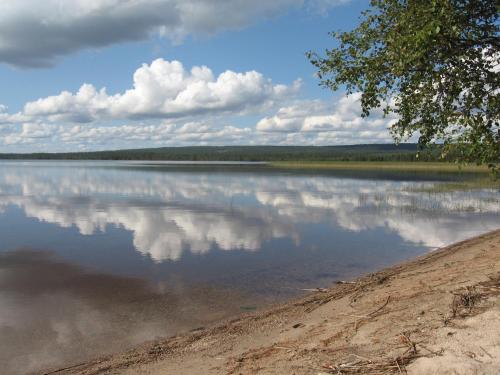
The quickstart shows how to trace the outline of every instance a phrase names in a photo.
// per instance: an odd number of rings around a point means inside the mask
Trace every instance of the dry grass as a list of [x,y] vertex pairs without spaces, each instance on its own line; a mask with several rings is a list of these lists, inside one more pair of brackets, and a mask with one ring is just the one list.
[[475,305],[484,297],[475,287],[466,287],[464,291],[456,292],[454,293],[454,297],[451,306],[452,317],[454,318],[458,316],[463,317],[470,314]]

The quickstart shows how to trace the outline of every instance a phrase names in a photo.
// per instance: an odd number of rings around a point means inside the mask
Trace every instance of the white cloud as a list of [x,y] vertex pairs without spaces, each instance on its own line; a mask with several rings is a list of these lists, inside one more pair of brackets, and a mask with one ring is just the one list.
[[50,125],[33,123],[26,123],[22,125],[21,136],[27,138],[46,138],[52,136],[55,132],[56,129]]
[[308,9],[314,13],[317,13],[322,15],[326,15],[328,12],[330,8],[340,5],[349,3],[352,0],[310,0],[307,5]]
[[218,144],[223,144],[248,143],[252,138],[252,129],[248,128],[241,128],[230,126],[217,127],[201,122],[191,122],[177,126],[169,123],[158,125],[135,125],[113,126],[106,127],[94,126],[91,127],[78,125],[70,127],[58,127],[61,141],[67,143],[88,143],[101,142],[105,145],[109,145],[114,139],[121,143],[129,142],[134,143],[142,141],[164,145]]
[[[58,95],[42,98],[25,104],[22,111],[10,115],[5,106],[0,106],[0,143],[3,152],[98,150],[114,148],[133,148],[163,146],[259,144],[292,145],[325,145],[371,143],[388,143],[392,141],[388,128],[397,120],[393,117],[384,117],[381,111],[373,111],[370,117],[361,118],[360,93],[342,97],[336,101],[308,100],[296,99],[301,87],[301,79],[289,85],[276,84],[256,71],[240,73],[227,70],[216,77],[207,66],[196,66],[188,70],[180,62],[158,59],[137,69],[133,78],[133,87],[121,93],[109,94],[104,87],[98,91],[93,85],[85,84],[75,93],[64,91]],[[248,115],[263,116],[259,121]]]
[[356,93],[349,96],[344,96],[334,104],[329,105],[322,101],[301,101],[293,105],[281,108],[274,116],[262,118],[255,127],[260,133],[286,133],[290,142],[304,142],[308,139],[313,140],[314,144],[366,143],[383,142],[390,142],[391,138],[388,129],[395,121],[394,117],[384,117],[380,111],[374,111],[370,117],[365,118],[361,117],[360,94]]
[[58,57],[89,48],[99,48],[122,42],[144,40],[156,35],[178,42],[187,35],[209,35],[229,29],[240,29],[260,19],[274,16],[294,7],[299,7],[306,3],[308,8],[317,8],[323,11],[331,6],[346,2],[346,0],[252,0],[75,0],[5,0],[0,3],[0,61],[11,65],[29,67],[45,66],[53,64]]
[[[87,95],[76,96],[82,99],[75,99],[73,104],[62,104],[57,100],[49,99],[56,104],[48,105],[42,101],[35,116],[31,108],[17,117],[38,117],[53,122],[30,122],[17,125],[9,124],[0,129],[0,145],[10,146],[10,151],[21,150],[36,151],[74,151],[76,146],[82,150],[98,150],[114,148],[132,148],[164,146],[213,145],[256,145],[263,144],[286,145],[321,145],[375,143],[391,143],[391,138],[388,128],[395,119],[390,117],[385,119],[380,113],[374,112],[369,118],[360,117],[359,94],[341,98],[338,102],[329,104],[323,101],[298,101],[291,105],[280,108],[275,115],[265,117],[255,123],[244,126],[236,126],[223,116],[206,115],[201,119],[195,115],[182,119],[157,120],[152,122],[134,121],[130,114],[131,106],[127,115],[131,120],[124,124],[103,124],[96,122],[85,124],[63,124],[58,122],[64,117],[76,113],[95,116],[96,111],[87,109],[97,107]],[[59,111],[57,115],[46,108],[81,106],[82,110],[75,110],[66,114]],[[261,110],[269,105],[264,102],[261,106]]]
[[64,91],[57,95],[39,99],[25,104],[23,111],[16,116],[21,119],[43,119],[54,122],[78,122],[83,123],[97,121],[121,119],[176,118],[206,114],[228,113],[239,114],[268,108],[292,95],[299,90],[302,81],[298,80],[291,85],[274,84],[260,73],[253,71],[241,73],[227,70],[215,78],[213,73],[207,66],[195,66],[189,71],[178,61],[168,61],[156,58],[150,65],[145,64],[134,72],[132,88],[120,94],[109,95],[104,88],[97,90],[93,85],[85,84],[75,93]]

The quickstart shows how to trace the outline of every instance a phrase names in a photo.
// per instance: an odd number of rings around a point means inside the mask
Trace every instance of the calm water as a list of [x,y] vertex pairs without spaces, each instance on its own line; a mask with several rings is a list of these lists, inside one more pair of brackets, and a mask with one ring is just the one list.
[[425,252],[499,227],[500,198],[497,191],[441,193],[417,193],[415,188],[454,178],[454,176],[397,174],[270,171],[268,167],[247,165],[199,166],[109,162],[0,162],[0,373],[13,374],[76,363],[99,354],[125,349],[137,343],[206,325],[232,315],[261,308],[267,304],[304,293],[301,289],[320,287],[389,265]]

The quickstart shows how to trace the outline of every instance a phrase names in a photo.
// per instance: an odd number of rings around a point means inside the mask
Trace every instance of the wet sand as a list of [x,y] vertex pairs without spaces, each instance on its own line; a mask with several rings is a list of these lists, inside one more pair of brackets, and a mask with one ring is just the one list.
[[481,236],[440,249],[411,261],[363,277],[314,292],[303,298],[260,312],[250,314],[206,328],[164,339],[146,343],[130,351],[102,357],[93,361],[62,369],[40,372],[54,374],[318,374],[379,374],[407,372],[411,374],[498,374],[500,362],[500,229]]

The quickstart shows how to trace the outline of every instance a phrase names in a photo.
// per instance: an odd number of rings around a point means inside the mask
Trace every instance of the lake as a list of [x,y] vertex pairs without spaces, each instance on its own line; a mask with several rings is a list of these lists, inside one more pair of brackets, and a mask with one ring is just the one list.
[[264,308],[268,305],[304,294],[306,289],[329,286],[336,281],[349,279],[499,227],[500,197],[495,190],[432,193],[423,191],[431,185],[465,177],[451,174],[281,170],[262,165],[232,163],[195,165],[179,163],[20,161],[3,161],[0,166],[0,368],[2,373],[15,374],[78,363],[95,356],[126,349],[145,341],[195,329],[235,315]]

